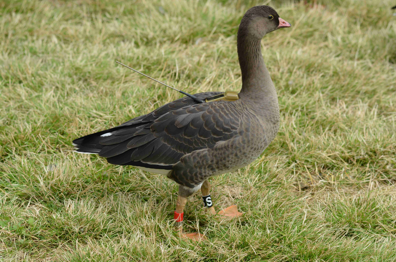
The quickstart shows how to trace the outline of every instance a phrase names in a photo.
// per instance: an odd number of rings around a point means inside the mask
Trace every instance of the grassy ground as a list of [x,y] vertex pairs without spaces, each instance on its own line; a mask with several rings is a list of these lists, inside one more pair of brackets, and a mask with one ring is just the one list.
[[294,27],[270,33],[263,41],[263,55],[279,94],[282,124],[277,138],[257,161],[238,172],[213,178],[213,198],[218,209],[236,203],[245,215],[239,220],[225,222],[205,215],[199,195],[192,196],[186,211],[186,231],[204,232],[210,240],[200,243],[180,241],[174,234],[172,221],[177,189],[176,184],[159,175],[149,174],[134,168],[112,166],[96,156],[75,154],[70,143],[74,138],[113,126],[150,111],[181,96],[114,64],[117,59],[188,92],[240,90],[240,74],[236,52],[236,33],[241,16],[250,6],[263,2],[242,0],[174,1],[128,0],[26,1],[2,0],[0,7],[0,261],[191,261],[396,261],[396,94],[396,20],[390,8],[395,1],[387,0],[318,1],[319,6],[301,2],[267,1]]

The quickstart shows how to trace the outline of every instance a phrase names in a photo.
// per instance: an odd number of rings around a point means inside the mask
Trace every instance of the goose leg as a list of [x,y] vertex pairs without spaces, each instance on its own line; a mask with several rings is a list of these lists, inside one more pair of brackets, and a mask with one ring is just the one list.
[[201,188],[202,195],[205,207],[207,207],[207,212],[213,215],[217,214],[216,213],[210,194],[210,189],[211,187],[207,179],[202,185]]
[[[216,213],[215,209],[214,209],[212,200],[210,196],[210,185],[208,181],[206,180],[202,185],[201,190],[205,206],[208,208],[208,212],[213,215],[217,214]],[[225,209],[221,210],[218,214],[230,218],[242,216],[243,213],[238,212],[237,206],[235,205],[231,205],[233,206],[228,207]]]
[[203,234],[197,233],[183,233],[183,222],[184,208],[187,202],[187,198],[199,189],[191,189],[180,185],[179,188],[179,193],[176,204],[176,210],[174,214],[174,218],[176,222],[176,230],[178,231],[179,237],[183,238],[187,238],[196,241],[200,241],[206,238]]

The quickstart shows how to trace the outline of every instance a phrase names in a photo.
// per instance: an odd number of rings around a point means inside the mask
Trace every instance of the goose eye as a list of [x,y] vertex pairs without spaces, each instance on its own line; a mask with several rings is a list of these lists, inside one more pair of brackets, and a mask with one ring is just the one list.
[[273,20],[274,18],[274,16],[273,15],[269,15],[268,18],[269,20]]

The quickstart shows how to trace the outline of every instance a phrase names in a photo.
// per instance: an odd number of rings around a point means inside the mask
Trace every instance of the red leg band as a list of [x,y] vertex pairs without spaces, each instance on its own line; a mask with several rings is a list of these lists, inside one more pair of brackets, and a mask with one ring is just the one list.
[[177,213],[175,210],[174,214],[174,218],[176,221],[177,222],[182,222],[183,220],[184,212],[182,213]]

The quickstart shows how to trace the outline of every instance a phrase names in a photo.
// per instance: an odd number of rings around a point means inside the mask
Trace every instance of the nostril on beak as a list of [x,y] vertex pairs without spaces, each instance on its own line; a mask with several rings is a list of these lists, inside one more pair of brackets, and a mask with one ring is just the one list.
[[279,17],[279,24],[277,28],[281,28],[292,27],[290,26],[292,25],[283,19]]

